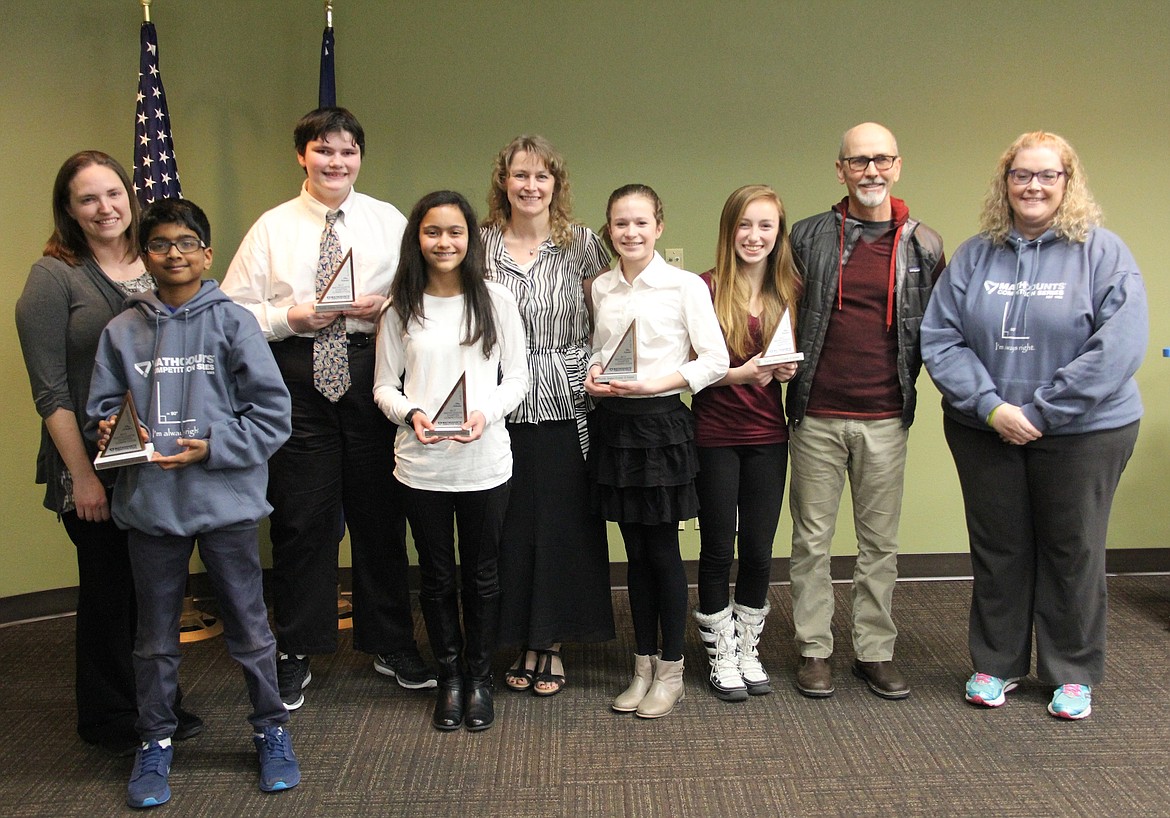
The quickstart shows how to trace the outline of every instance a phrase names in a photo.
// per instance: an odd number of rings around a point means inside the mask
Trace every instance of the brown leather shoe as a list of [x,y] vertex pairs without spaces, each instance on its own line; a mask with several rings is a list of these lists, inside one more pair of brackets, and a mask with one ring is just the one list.
[[893,700],[904,699],[910,695],[910,689],[907,682],[894,666],[892,661],[864,662],[856,659],[852,668],[854,675],[865,681],[872,692],[882,698]]
[[833,695],[835,690],[832,679],[831,667],[828,659],[816,657],[801,657],[796,673],[796,687],[803,696],[814,698],[824,698]]

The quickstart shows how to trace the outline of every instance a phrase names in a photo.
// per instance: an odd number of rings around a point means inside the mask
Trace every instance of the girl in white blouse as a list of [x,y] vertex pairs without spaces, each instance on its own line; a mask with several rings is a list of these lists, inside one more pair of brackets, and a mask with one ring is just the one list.
[[[420,603],[439,670],[439,692],[432,723],[438,729],[486,730],[494,721],[490,667],[499,619],[498,550],[508,495],[512,460],[503,417],[520,403],[528,384],[524,332],[515,302],[506,288],[484,281],[484,255],[473,209],[461,194],[440,190],[426,196],[414,207],[404,234],[399,266],[391,289],[392,305],[383,315],[378,336],[374,400],[388,417],[400,426],[395,441],[395,476],[406,487],[409,519],[419,557],[421,580]],[[465,419],[460,433],[435,435],[437,416],[461,383]],[[460,628],[453,526],[458,524],[464,622]]]
[[[627,550],[629,595],[636,640],[635,675],[629,687],[612,702],[615,710],[654,719],[668,714],[683,694],[683,646],[687,612],[687,586],[677,538],[677,521],[695,516],[699,508],[693,480],[698,468],[691,413],[678,397],[685,388],[695,393],[725,376],[728,368],[728,354],[706,285],[694,274],[669,266],[653,248],[663,229],[662,205],[656,193],[645,185],[628,185],[613,192],[607,207],[606,238],[620,259],[616,267],[596,278],[592,289],[595,323],[593,351],[584,387],[599,403],[590,417],[591,447],[589,461],[595,511],[619,524]],[[636,372],[633,380],[597,381],[632,325],[636,328]]]

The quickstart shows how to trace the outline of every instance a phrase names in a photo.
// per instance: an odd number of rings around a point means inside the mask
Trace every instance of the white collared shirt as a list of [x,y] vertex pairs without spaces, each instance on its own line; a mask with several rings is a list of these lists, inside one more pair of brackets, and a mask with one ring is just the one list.
[[[607,362],[631,323],[637,322],[637,380],[647,380],[681,372],[693,394],[724,377],[729,367],[728,353],[706,284],[695,274],[669,266],[656,251],[654,257],[632,284],[626,281],[619,266],[597,277],[592,288],[595,322],[591,365]],[[661,394],[677,394],[684,390],[678,389]]]
[[[295,305],[316,300],[315,285],[321,238],[329,208],[317,200],[303,186],[299,196],[264,213],[249,230],[227,270],[222,287],[229,298],[252,311],[268,341],[281,340],[295,334],[287,322],[288,310]],[[340,215],[335,225],[343,253],[353,250],[356,295],[377,295],[388,297],[391,283],[397,268],[406,218],[392,205],[352,190],[339,209]],[[375,323],[346,317],[346,332],[374,333]]]

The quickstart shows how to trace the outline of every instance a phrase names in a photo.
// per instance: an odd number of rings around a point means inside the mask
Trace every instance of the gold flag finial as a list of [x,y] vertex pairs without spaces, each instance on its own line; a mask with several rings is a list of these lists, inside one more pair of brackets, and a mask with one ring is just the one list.
[[326,20],[326,28],[333,28],[332,14],[333,12],[333,4],[332,0],[324,0],[324,4]]
[[150,15],[150,7],[153,0],[140,0],[143,10],[144,18],[144,22],[148,23],[151,22]]

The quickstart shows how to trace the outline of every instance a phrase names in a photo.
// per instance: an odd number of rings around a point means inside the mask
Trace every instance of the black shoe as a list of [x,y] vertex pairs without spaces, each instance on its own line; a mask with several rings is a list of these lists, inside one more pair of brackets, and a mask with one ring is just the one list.
[[304,703],[303,689],[308,686],[312,678],[309,668],[309,658],[280,653],[277,659],[277,675],[279,694],[287,710],[292,711],[301,707]]
[[81,735],[82,739],[88,744],[95,746],[116,757],[129,757],[135,755],[142,743],[133,729],[126,730],[113,730],[101,736]]
[[486,679],[468,679],[466,684],[468,688],[464,718],[466,728],[470,731],[480,731],[488,729],[493,725],[495,717],[491,676]]
[[910,687],[904,678],[894,666],[892,661],[863,662],[856,659],[852,668],[854,675],[863,680],[874,694],[885,699],[896,700],[907,698],[910,694]]
[[416,648],[412,648],[374,656],[374,669],[379,673],[394,678],[401,687],[412,690],[436,688],[437,684],[436,673],[424,661]]
[[177,720],[177,726],[172,738],[175,740],[182,741],[193,737],[203,732],[205,726],[203,720],[196,715],[180,707],[175,707],[175,713]]
[[442,684],[438,686],[438,694],[432,718],[432,723],[435,728],[442,731],[450,731],[458,729],[464,721],[464,689],[462,677],[456,677],[449,679],[445,679]]

